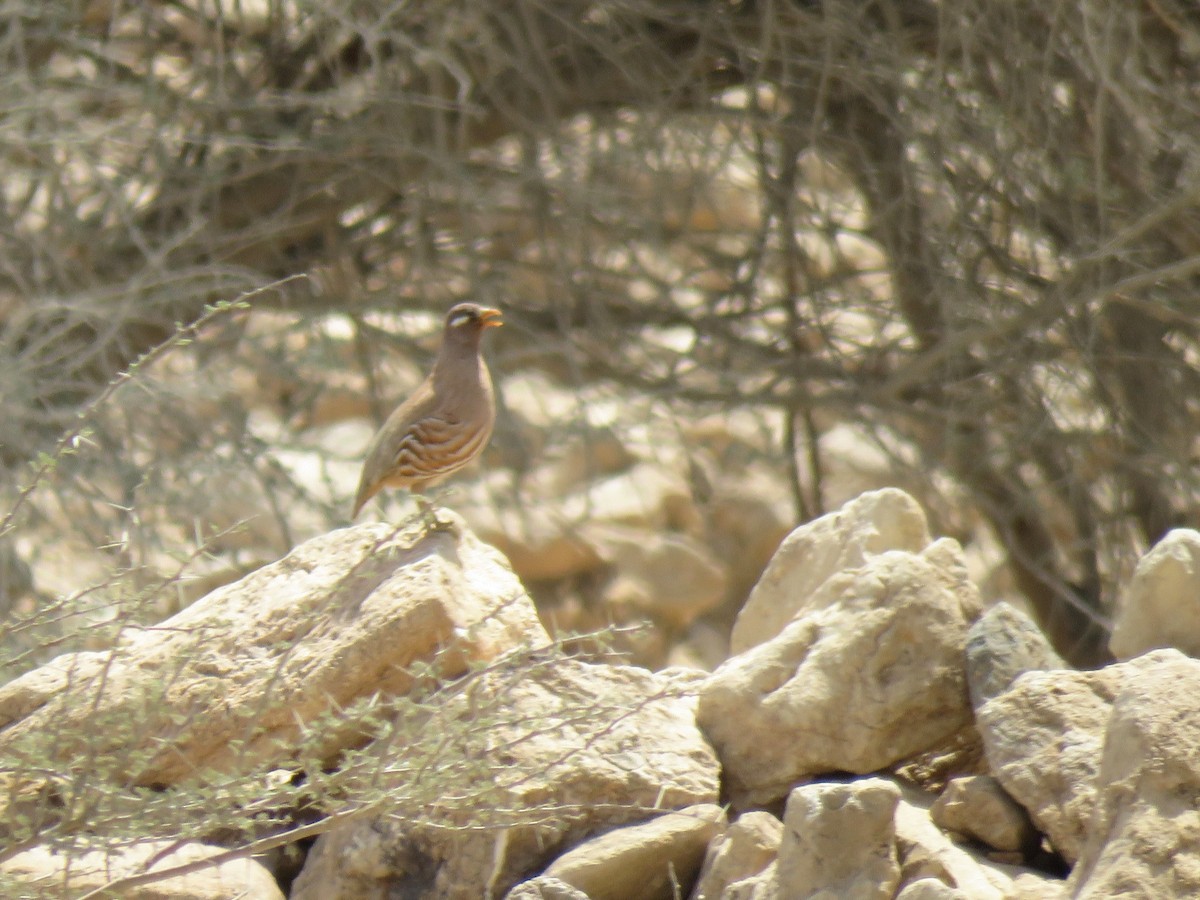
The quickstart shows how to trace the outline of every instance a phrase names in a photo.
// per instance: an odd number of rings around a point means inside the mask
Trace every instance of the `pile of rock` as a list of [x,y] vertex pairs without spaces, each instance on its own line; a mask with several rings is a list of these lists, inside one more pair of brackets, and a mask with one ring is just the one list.
[[[676,667],[660,671],[570,657],[548,635],[506,559],[457,520],[435,531],[364,525],[327,534],[108,651],[69,655],[0,688],[0,754],[15,755],[39,734],[85,735],[99,753],[128,759],[122,780],[168,791],[207,770],[297,774],[297,746],[336,769],[372,762],[377,792],[366,805],[322,796],[320,815],[279,836],[279,843],[319,833],[293,879],[269,853],[252,862],[213,844],[156,842],[65,857],[35,846],[0,863],[0,875],[74,896],[107,884],[125,897],[367,898],[738,898],[1020,898],[1200,895],[1200,705],[1200,662],[1162,644],[1200,651],[1200,629],[1190,627],[1200,589],[1200,533],[1176,532],[1142,560],[1114,629],[1113,649],[1121,661],[1096,672],[1075,672],[1062,663],[1027,616],[1003,603],[984,610],[956,542],[932,538],[918,503],[899,490],[873,491],[791,533],[777,550],[733,626],[730,656],[712,672]],[[366,701],[396,717],[367,734],[336,715]],[[134,729],[96,734],[97,720],[136,722]],[[64,766],[76,749],[66,738],[48,745]],[[637,542],[618,534],[607,545],[637,555]]]

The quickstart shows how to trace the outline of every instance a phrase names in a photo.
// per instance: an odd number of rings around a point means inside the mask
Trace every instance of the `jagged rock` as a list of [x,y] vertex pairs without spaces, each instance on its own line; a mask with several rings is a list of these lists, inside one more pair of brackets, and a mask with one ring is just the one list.
[[952,779],[930,809],[933,821],[941,828],[975,840],[997,850],[1015,852],[1027,851],[1037,843],[1038,835],[1025,809],[1008,795],[993,777],[984,775],[963,777]]
[[925,517],[917,502],[902,491],[890,488],[863,494],[837,511],[795,529],[780,545],[738,616],[731,637],[732,651],[737,654],[777,636],[802,610],[811,609],[829,597],[817,597],[817,590],[829,578],[861,566],[872,556],[891,550],[919,552],[931,542]]
[[1174,529],[1141,558],[1117,608],[1108,648],[1118,659],[1127,660],[1153,649],[1174,647],[1191,656],[1200,656],[1200,532],[1190,529]]
[[783,840],[769,880],[754,896],[758,900],[781,900],[800,897],[824,900],[846,898],[891,900],[900,881],[900,867],[897,855],[894,814],[901,793],[894,783],[876,778],[847,783],[818,783],[797,787],[788,796],[784,818]]
[[[860,566],[824,579],[802,610],[777,636],[727,661],[715,671],[701,690],[698,720],[721,756],[728,789],[735,803],[771,803],[802,778],[835,771],[871,773],[939,744],[971,721],[963,665],[963,651],[968,624],[978,612],[978,595],[967,579],[957,544],[945,538],[917,554],[895,550],[868,557]],[[778,576],[784,567],[771,563]]]
[[690,900],[724,900],[733,885],[759,875],[777,858],[784,824],[768,812],[752,811],[741,816],[710,843],[696,886]]
[[1095,805],[1095,783],[1104,735],[1115,694],[1126,678],[1146,665],[1144,657],[1088,673],[1066,670],[1029,672],[1017,678],[1009,690],[981,706],[976,719],[990,770],[1006,791],[1028,811],[1035,824],[1069,862],[1077,861]]
[[1200,787],[1200,662],[1172,650],[1158,650],[1137,659],[1139,666],[1123,678],[1112,709],[1097,780],[1097,809],[1086,832],[1078,862],[1067,884],[1072,896],[1086,900],[1115,897],[1200,897],[1200,814],[1196,802]]
[[[319,837],[293,889],[292,900],[352,900],[389,894],[417,898],[479,898],[489,890],[497,896],[541,866],[559,849],[598,831],[644,819],[654,810],[668,811],[717,801],[719,773],[715,755],[696,727],[692,680],[628,666],[593,665],[550,655],[489,668],[468,679],[464,688],[430,708],[425,717],[402,728],[403,735],[423,735],[436,753],[418,767],[428,773],[419,783],[399,782],[390,792],[398,806],[394,813],[352,821]],[[412,771],[424,751],[409,741],[395,740],[393,766]]]
[[[132,769],[115,775],[142,784],[172,784],[205,767],[240,769],[278,764],[294,753],[305,724],[360,697],[402,695],[413,683],[412,665],[439,657],[442,674],[449,677],[519,646],[545,643],[547,638],[530,600],[502,557],[477,539],[459,521],[442,531],[402,531],[380,524],[341,530],[310,540],[280,560],[214,592],[152,629],[129,629],[113,651],[69,654],[0,688],[0,752],[45,753],[44,765],[67,764],[75,752],[87,752],[89,760],[107,754]],[[321,752],[330,754],[360,737],[331,728]],[[53,732],[55,741],[39,743],[39,735]]]
[[1069,667],[1054,650],[1038,626],[1025,614],[1005,602],[999,602],[989,608],[970,627],[966,646],[966,669],[972,704],[976,708],[1007,690],[1018,676],[1028,671],[1065,669]]
[[[128,877],[142,874],[151,860],[149,872],[156,872],[209,858],[224,852],[225,848],[195,843],[180,843],[173,841],[145,841],[114,852],[98,850],[79,853],[54,853],[41,846],[18,854],[0,864],[0,877],[37,886],[39,896],[49,896],[48,891],[53,890],[56,896],[77,897]],[[120,885],[104,896],[119,896],[128,900],[227,900],[233,896],[247,900],[283,900],[284,895],[266,869],[253,859],[241,858],[205,867],[189,873],[138,885]]]
[[724,829],[725,815],[721,807],[709,804],[692,807],[658,817],[647,822],[616,829],[589,840],[563,854],[546,869],[545,875],[559,880],[583,892],[591,900],[672,900],[679,885],[685,890],[694,882],[709,842]]

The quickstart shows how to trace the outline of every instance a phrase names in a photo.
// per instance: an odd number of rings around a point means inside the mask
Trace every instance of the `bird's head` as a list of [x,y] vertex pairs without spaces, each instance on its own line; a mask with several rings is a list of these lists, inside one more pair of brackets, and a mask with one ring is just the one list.
[[451,308],[447,315],[446,322],[446,335],[471,335],[478,336],[485,328],[503,326],[502,314],[500,310],[483,306],[473,303],[460,303]]

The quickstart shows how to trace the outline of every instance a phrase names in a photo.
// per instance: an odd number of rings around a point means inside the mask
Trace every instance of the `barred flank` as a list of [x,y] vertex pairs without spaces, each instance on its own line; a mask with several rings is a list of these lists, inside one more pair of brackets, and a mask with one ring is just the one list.
[[446,476],[464,467],[480,452],[490,436],[491,428],[489,422],[469,423],[431,417],[415,422],[399,443],[389,474],[419,481]]

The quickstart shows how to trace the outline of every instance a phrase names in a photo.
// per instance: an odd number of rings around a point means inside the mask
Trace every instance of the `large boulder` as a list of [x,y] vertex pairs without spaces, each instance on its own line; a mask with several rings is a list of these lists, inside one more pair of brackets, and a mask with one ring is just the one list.
[[738,616],[731,637],[731,649],[735,655],[777,636],[801,611],[820,601],[816,591],[827,579],[863,565],[871,557],[894,549],[917,554],[931,542],[923,511],[914,499],[898,489],[888,488],[863,494],[840,509],[797,528],[780,544]]
[[[357,526],[314,538],[272,564],[213,592],[155,627],[128,627],[113,650],[68,654],[0,688],[0,753],[35,759],[38,766],[104,765],[121,781],[146,785],[170,785],[206,768],[245,771],[282,765],[294,754],[307,724],[363,698],[403,695],[414,683],[414,666],[435,662],[440,675],[450,678],[519,646],[546,644],[547,638],[531,601],[501,555],[453,520],[442,530],[398,529],[382,524]],[[326,729],[317,752],[328,756],[362,739],[356,729]]]
[[[15,855],[0,864],[0,880],[12,889],[14,882],[28,886],[28,890],[5,895],[15,897],[79,897],[94,891],[107,897],[119,896],[128,900],[225,900],[235,897],[245,900],[283,900],[284,896],[272,876],[259,862],[243,857],[217,860],[227,852],[220,847],[190,842],[160,840],[139,842],[119,849],[56,853],[45,847],[35,847]],[[169,870],[186,868],[191,870],[171,876]],[[210,860],[212,865],[196,865]]]
[[977,712],[977,723],[991,772],[1007,792],[1027,810],[1035,824],[1070,863],[1078,860],[1096,804],[1096,779],[1112,705],[1123,682],[1152,662],[1151,657],[1144,657],[1091,672],[1064,670],[1027,672],[1016,679],[1009,689],[982,705]]
[[1200,656],[1200,532],[1190,529],[1174,529],[1140,559],[1133,576],[1118,604],[1109,645],[1111,651],[1118,659],[1127,660],[1153,649],[1174,647],[1192,656]]
[[1139,658],[1140,665],[1123,679],[1113,704],[1095,786],[1095,811],[1090,821],[1069,884],[1073,897],[1089,900],[1113,897],[1200,897],[1200,810],[1195,799],[1200,796],[1200,662],[1172,650],[1159,650]]
[[[724,662],[705,683],[700,694],[699,721],[721,756],[728,788],[734,803],[761,804],[781,798],[798,781],[829,772],[871,773],[929,749],[951,737],[971,721],[963,657],[968,625],[979,613],[978,595],[968,580],[957,543],[945,538],[917,552],[891,551],[870,555],[854,566],[823,579],[787,625],[763,643]],[[769,569],[784,577],[783,566],[773,561]],[[797,556],[792,563],[803,567],[805,559]]]

